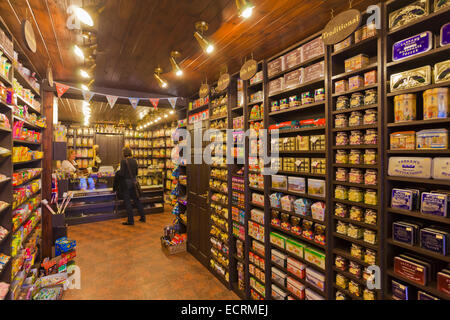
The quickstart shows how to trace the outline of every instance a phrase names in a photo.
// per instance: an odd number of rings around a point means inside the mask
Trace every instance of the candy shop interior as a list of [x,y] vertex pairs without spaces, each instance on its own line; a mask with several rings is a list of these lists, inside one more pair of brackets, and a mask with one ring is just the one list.
[[[447,134],[450,127],[450,0],[332,0],[328,1],[252,0],[141,1],[69,0],[63,1],[11,0],[0,2],[0,300],[122,299],[161,300],[450,300],[450,154]],[[130,212],[130,200],[134,198],[135,210]]]

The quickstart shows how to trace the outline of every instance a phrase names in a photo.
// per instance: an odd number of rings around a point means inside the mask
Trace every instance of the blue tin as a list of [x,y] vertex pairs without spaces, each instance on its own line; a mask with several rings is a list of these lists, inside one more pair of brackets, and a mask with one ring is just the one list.
[[450,22],[442,26],[441,30],[440,39],[440,45],[443,46],[450,44]]
[[432,49],[433,43],[433,34],[429,31],[427,31],[408,38],[394,43],[393,48],[393,61],[398,61],[419,54],[426,52]]

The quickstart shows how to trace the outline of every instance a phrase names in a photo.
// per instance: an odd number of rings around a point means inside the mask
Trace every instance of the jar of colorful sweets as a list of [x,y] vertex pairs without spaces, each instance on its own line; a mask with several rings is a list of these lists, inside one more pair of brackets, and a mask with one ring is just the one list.
[[377,144],[377,130],[375,129],[368,129],[370,130],[366,130],[366,132],[364,136],[364,144],[368,145],[372,145]]
[[364,155],[364,164],[368,165],[372,165],[376,164],[377,160],[377,155],[375,150],[371,149],[366,149]]
[[353,93],[350,100],[350,108],[354,108],[363,106],[364,104],[364,95],[360,93]]
[[363,215],[362,208],[361,208],[357,206],[352,206],[349,213],[350,219],[357,221],[362,221],[363,219]]
[[335,197],[336,199],[347,200],[348,196],[348,192],[346,187],[338,185],[335,189]]
[[346,259],[341,256],[337,255],[335,258],[335,267],[339,269],[339,270],[346,271],[348,266],[348,264],[347,259]]
[[351,183],[362,184],[364,180],[364,176],[362,171],[361,169],[353,168],[350,170],[349,177],[349,182]]
[[364,177],[364,183],[367,185],[376,185],[377,183],[377,171],[375,170],[369,169],[367,170],[366,171]]
[[339,96],[336,103],[336,110],[339,111],[348,109],[350,106],[350,99],[348,97],[344,96]]
[[359,150],[353,149],[350,151],[349,158],[349,163],[352,164],[360,164],[362,160],[362,152]]
[[364,198],[364,195],[362,190],[358,188],[350,188],[348,192],[348,200],[354,202],[362,202]]
[[361,265],[358,264],[350,260],[349,267],[348,271],[353,275],[358,278],[361,278],[362,274],[362,269]]
[[364,213],[364,222],[368,224],[376,225],[377,223],[377,211],[376,211],[372,209],[366,209]]
[[348,217],[348,209],[346,205],[340,203],[336,203],[335,205],[335,209],[334,211],[335,215],[339,217],[346,218]]
[[341,221],[338,221],[336,227],[336,232],[340,234],[347,235],[348,229],[348,224]]
[[338,132],[336,136],[336,145],[340,146],[341,145],[346,146],[344,145],[348,145],[349,137],[348,139],[348,134],[345,132]]
[[370,205],[377,205],[377,193],[375,190],[367,189],[364,195],[364,203]]
[[362,259],[363,257],[363,251],[362,247],[356,244],[352,244],[351,247],[350,252],[351,256],[358,259]]
[[363,120],[363,116],[361,112],[357,111],[355,111],[351,113],[349,119],[349,126],[351,127],[358,126],[362,125]]
[[346,115],[342,114],[338,115],[337,115],[335,119],[335,127],[338,128],[343,128],[348,126],[348,120]]
[[364,105],[369,105],[376,104],[377,102],[377,90],[371,89],[372,90],[368,90],[365,92],[364,101]]
[[351,134],[349,139],[350,143],[350,145],[361,145],[363,141],[363,135],[361,131],[357,130],[355,131],[351,131]]
[[377,111],[375,110],[369,109],[371,110],[366,110],[363,119],[363,124],[366,125],[372,125],[377,123]]
[[339,164],[348,164],[349,157],[346,151],[344,150],[338,150],[336,153],[336,163]]
[[372,230],[366,229],[365,228],[363,238],[365,242],[375,245],[377,241],[376,232]]
[[336,179],[337,181],[346,182],[348,178],[348,170],[344,168],[338,168],[336,171]]

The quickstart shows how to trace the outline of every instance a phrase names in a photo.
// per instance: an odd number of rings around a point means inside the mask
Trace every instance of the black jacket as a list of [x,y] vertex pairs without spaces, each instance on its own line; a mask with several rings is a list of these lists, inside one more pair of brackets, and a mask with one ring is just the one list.
[[[130,169],[129,171],[127,167],[127,162],[125,159],[121,161],[120,168],[116,173],[114,180],[114,186],[113,190],[117,193],[119,199],[123,199],[122,191],[131,189],[133,185],[132,182],[136,178],[138,171],[138,166],[137,161],[133,158],[128,158],[128,164]],[[130,170],[131,172],[132,176],[130,176]]]

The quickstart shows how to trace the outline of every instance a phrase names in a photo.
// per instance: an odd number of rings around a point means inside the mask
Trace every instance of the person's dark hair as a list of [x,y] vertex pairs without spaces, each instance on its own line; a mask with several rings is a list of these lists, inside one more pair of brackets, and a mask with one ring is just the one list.
[[130,148],[130,147],[127,146],[123,148],[122,153],[123,151],[123,156],[126,157],[132,157],[132,152]]

